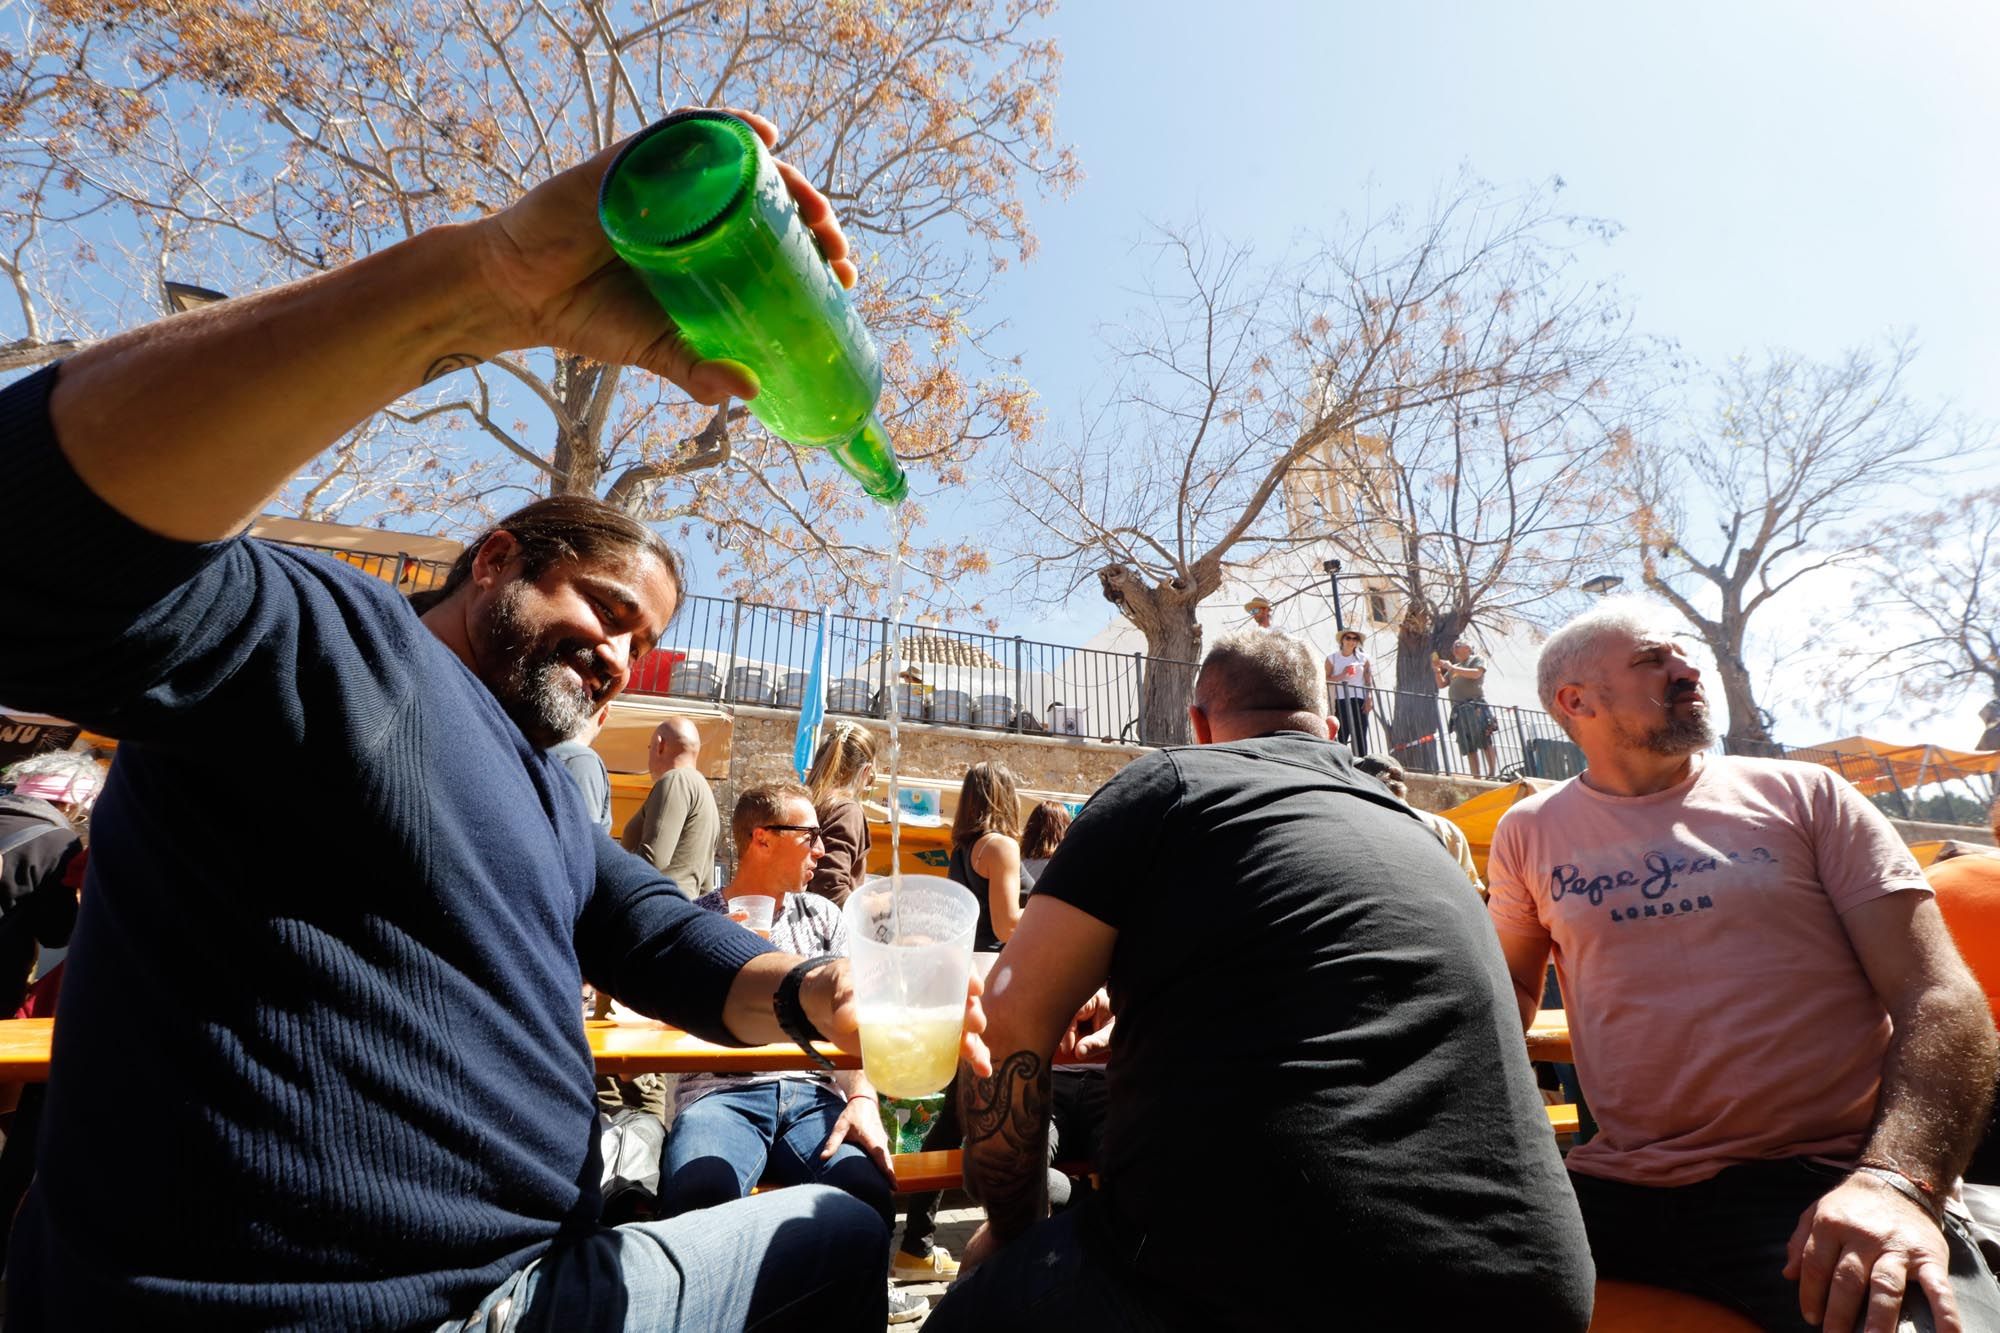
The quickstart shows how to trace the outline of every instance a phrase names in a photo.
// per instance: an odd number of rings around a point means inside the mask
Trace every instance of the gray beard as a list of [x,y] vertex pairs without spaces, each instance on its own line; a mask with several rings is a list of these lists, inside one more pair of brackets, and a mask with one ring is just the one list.
[[1632,731],[1621,726],[1619,741],[1628,748],[1640,748],[1655,754],[1671,757],[1683,756],[1709,748],[1717,738],[1706,713],[1700,716],[1682,718],[1671,716],[1660,726],[1641,732]]
[[532,745],[545,749],[573,737],[594,711],[594,702],[563,675],[564,662],[588,651],[565,643],[550,651],[531,653],[532,633],[522,618],[520,608],[526,596],[526,585],[517,581],[503,589],[494,607],[485,636],[489,659],[498,663],[498,676],[484,682]]

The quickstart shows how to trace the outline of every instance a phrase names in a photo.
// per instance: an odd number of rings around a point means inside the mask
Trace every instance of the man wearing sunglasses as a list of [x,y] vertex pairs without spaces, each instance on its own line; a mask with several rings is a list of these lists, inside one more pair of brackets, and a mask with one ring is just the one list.
[[[664,1153],[661,1192],[662,1213],[668,1217],[748,1196],[761,1180],[783,1185],[822,1184],[836,1187],[878,1210],[887,1232],[894,1222],[894,1175],[876,1093],[860,1070],[686,1076],[679,1081],[675,1097],[677,1111]],[[848,942],[843,913],[828,900],[804,890],[826,848],[810,791],[790,781],[752,785],[739,795],[730,822],[739,865],[728,886],[695,900],[698,907],[725,914],[734,899],[761,894],[774,902],[771,944],[810,957],[847,954]],[[891,1292],[890,1322],[920,1318],[927,1307],[922,1297]]]

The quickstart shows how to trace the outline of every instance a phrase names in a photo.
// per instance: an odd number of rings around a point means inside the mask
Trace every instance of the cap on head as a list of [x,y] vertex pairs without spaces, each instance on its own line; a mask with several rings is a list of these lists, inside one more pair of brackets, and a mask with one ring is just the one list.
[[1255,596],[1244,604],[1244,609],[1253,614],[1260,611],[1269,611],[1272,607],[1272,603],[1266,598],[1262,596]]

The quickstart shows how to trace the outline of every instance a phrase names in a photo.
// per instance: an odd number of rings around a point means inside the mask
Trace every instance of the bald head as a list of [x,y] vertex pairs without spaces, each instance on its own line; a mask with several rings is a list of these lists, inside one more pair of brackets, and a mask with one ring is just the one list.
[[1196,680],[1190,717],[1199,743],[1218,743],[1285,730],[1302,730],[1325,738],[1329,734],[1325,713],[1325,686],[1319,665],[1304,643],[1281,635],[1252,631],[1223,637],[1206,655]]
[[694,768],[698,762],[702,743],[699,731],[687,718],[673,717],[663,722],[655,729],[649,753],[649,771],[655,781],[674,768]]

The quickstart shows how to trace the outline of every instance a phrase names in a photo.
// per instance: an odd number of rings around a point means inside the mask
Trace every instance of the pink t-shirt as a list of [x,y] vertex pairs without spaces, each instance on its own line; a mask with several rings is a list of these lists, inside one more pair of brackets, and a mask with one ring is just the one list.
[[1609,797],[1573,779],[1512,807],[1497,827],[1489,861],[1490,912],[1500,932],[1550,940],[1565,1000],[1578,1074],[1601,1132],[1569,1153],[1567,1164],[1580,1173],[1645,1185],[1692,1184],[1738,1162],[1803,1155],[1851,1156],[1859,1152],[1872,1117],[1891,1027],[1841,924],[1841,914],[1894,891],[1930,892],[1923,874],[1887,819],[1832,770],[1799,762],[1697,756],[1694,776],[1671,790],[1641,797]]

